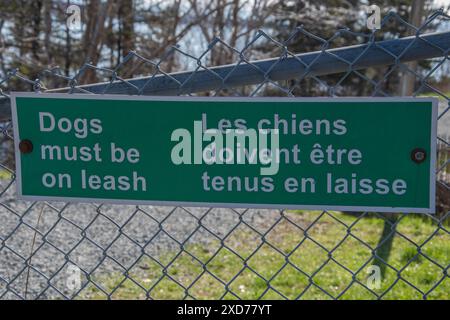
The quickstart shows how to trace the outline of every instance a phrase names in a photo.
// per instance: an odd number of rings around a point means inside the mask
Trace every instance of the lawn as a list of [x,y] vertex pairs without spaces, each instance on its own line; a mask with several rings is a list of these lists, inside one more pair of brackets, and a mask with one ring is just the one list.
[[[156,257],[143,257],[129,272],[129,280],[120,272],[103,275],[95,275],[91,278],[101,289],[91,283],[80,292],[78,298],[103,299],[109,296],[114,299],[179,299],[184,298],[207,299],[259,299],[296,299],[329,299],[333,298],[346,299],[422,299],[425,293],[427,299],[450,299],[450,278],[442,271],[450,265],[450,237],[448,227],[436,231],[437,224],[417,216],[409,215],[402,218],[397,227],[398,234],[394,237],[391,253],[388,262],[393,269],[388,267],[379,287],[372,292],[361,284],[367,285],[368,269],[373,262],[371,250],[376,247],[383,229],[383,220],[378,217],[367,217],[361,218],[338,212],[323,215],[319,212],[296,211],[287,213],[285,218],[265,235],[265,243],[261,242],[261,237],[249,228],[238,228],[222,242],[226,247],[221,247],[220,240],[210,245],[186,245],[184,251],[166,252]],[[307,230],[306,239],[303,231],[291,222]],[[418,253],[418,248],[414,243],[419,244],[422,255]]]
[[0,180],[10,180],[12,176],[12,173],[4,169],[1,169],[0,167]]

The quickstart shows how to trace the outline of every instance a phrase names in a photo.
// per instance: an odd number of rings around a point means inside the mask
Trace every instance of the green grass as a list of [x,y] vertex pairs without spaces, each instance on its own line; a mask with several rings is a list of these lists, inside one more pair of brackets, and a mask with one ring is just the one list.
[[8,171],[3,169],[0,169],[0,180],[10,180],[12,178],[12,174]]
[[[428,92],[426,93],[421,93],[417,96],[422,97],[437,97],[441,99],[445,99],[443,97],[435,92]],[[448,97],[450,97],[450,91],[448,92],[444,92],[443,94]]]
[[[189,245],[184,248],[199,260],[193,258],[185,252],[169,252],[157,257],[161,264],[168,267],[164,272],[161,266],[148,257],[142,259],[130,271],[129,275],[135,282],[118,273],[91,277],[107,294],[91,284],[80,294],[79,298],[102,299],[109,295],[114,299],[145,299],[148,295],[155,299],[179,299],[183,298],[210,299],[234,299],[238,297],[244,299],[269,299],[296,298],[301,295],[301,299],[329,299],[333,297],[343,299],[376,299],[375,295],[352,279],[352,272],[356,274],[355,278],[366,285],[372,255],[371,250],[377,245],[383,226],[383,220],[373,217],[360,219],[351,229],[351,234],[366,242],[367,246],[352,237],[346,237],[348,228],[358,218],[338,212],[332,213],[340,222],[327,215],[321,217],[318,222],[313,223],[321,213],[302,211],[286,215],[302,227],[310,227],[308,234],[311,239],[304,239],[303,232],[286,220],[279,224],[267,234],[266,239],[272,246],[261,243],[261,238],[248,228],[239,228],[224,241],[229,249],[221,247],[219,242],[206,246],[198,245]],[[450,299],[450,278],[444,275],[442,269],[423,256],[417,256],[417,247],[411,243],[424,244],[421,252],[445,268],[450,264],[450,235],[442,229],[429,240],[437,226],[416,216],[406,216],[399,224],[397,230],[411,241],[399,236],[394,238],[389,264],[401,272],[402,280],[398,280],[397,271],[388,268],[379,289],[373,291],[385,299],[421,299],[423,294],[414,289],[408,282],[428,294],[427,299]],[[334,262],[327,254],[333,249],[331,257],[339,263]],[[205,273],[200,261],[207,265]],[[289,255],[287,260],[283,254]],[[228,284],[228,292],[224,284]]]

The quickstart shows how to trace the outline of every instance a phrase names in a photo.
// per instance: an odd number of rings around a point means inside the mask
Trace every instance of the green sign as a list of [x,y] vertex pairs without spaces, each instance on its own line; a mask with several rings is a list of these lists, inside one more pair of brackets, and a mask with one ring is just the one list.
[[132,96],[12,93],[12,100],[18,196],[23,199],[169,205],[273,208],[395,212],[435,212],[435,149],[437,114],[437,99],[427,98],[222,98],[200,97],[142,97]]

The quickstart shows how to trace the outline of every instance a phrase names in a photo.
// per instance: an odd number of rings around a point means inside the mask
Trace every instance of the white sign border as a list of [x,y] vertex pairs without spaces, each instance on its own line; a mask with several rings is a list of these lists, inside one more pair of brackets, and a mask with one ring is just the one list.
[[[436,170],[436,147],[439,98],[433,97],[318,97],[203,97],[179,96],[142,96],[107,94],[79,94],[55,93],[10,92],[14,139],[16,168],[15,174],[17,199],[21,200],[90,203],[106,203],[111,204],[134,205],[174,206],[197,207],[247,208],[263,209],[314,210],[341,211],[403,213],[424,213],[435,214]],[[127,100],[150,101],[223,101],[246,102],[250,101],[267,102],[273,101],[284,102],[414,102],[431,102],[432,106],[430,151],[430,183],[429,208],[399,207],[347,206],[306,205],[266,204],[199,202],[161,201],[143,200],[88,198],[47,196],[31,196],[22,194],[21,155],[19,148],[20,135],[18,125],[16,97],[80,99],[97,100]]]

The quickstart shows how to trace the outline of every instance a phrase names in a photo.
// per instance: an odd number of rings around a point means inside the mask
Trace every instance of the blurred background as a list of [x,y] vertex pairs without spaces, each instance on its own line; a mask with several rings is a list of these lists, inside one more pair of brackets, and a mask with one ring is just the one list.
[[[272,39],[262,37],[243,51],[246,60],[280,56],[281,48],[272,44],[273,40],[286,41],[297,26],[302,26],[307,32],[328,40],[340,29],[347,28],[356,34],[344,33],[330,41],[329,48],[366,42],[369,31],[366,26],[367,15],[361,6],[376,4],[381,8],[381,18],[393,10],[403,19],[417,26],[434,10],[441,8],[448,12],[450,0],[388,0],[370,2],[363,0],[338,1],[308,0],[304,1],[282,0],[111,0],[84,0],[76,1],[54,0],[1,0],[0,5],[0,77],[15,68],[31,78],[42,78],[41,71],[47,68],[66,76],[72,76],[86,63],[113,70],[130,51],[135,51],[145,58],[154,61],[164,56],[171,46],[178,45],[181,50],[190,54],[171,54],[161,65],[161,69],[167,73],[196,68],[197,62],[193,57],[199,58],[204,66],[213,66],[236,62],[240,56],[231,48],[242,48],[251,41],[259,29],[263,29]],[[302,32],[285,43],[291,53],[309,52],[322,49],[323,42]],[[382,26],[383,32],[377,33],[377,40],[407,36],[416,33],[413,29],[393,19]],[[128,78],[152,74],[152,66],[141,60],[126,63],[118,70],[120,78]],[[350,77],[337,95],[369,95],[372,88],[361,85],[359,80]],[[327,88],[321,88],[317,81],[305,79],[301,86],[295,89],[295,95],[328,95]],[[446,92],[449,88],[448,64],[432,75],[436,81],[432,85]],[[80,84],[108,81],[111,74],[88,70],[78,80]],[[402,90],[399,86],[399,72],[386,78],[383,84],[385,90]],[[67,10],[70,5],[76,5],[79,9],[80,19],[71,25],[67,21],[73,16]],[[449,22],[436,21],[426,27],[432,31],[445,30]],[[386,72],[375,71],[370,68],[364,74],[375,81],[382,79]],[[48,88],[66,85],[63,80],[53,77],[44,83]],[[420,62],[419,71],[425,74],[432,66],[431,61]],[[216,44],[207,51],[215,37],[219,37],[225,44]],[[323,79],[328,85],[340,76],[330,76]],[[12,84],[17,89],[23,89],[24,83]],[[270,89],[261,94],[271,95]]]

